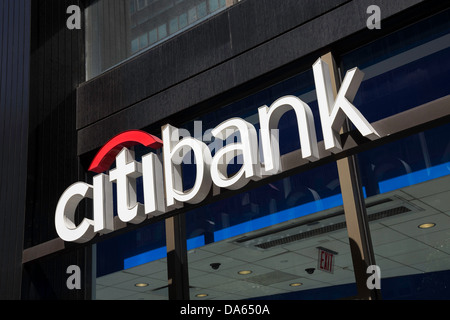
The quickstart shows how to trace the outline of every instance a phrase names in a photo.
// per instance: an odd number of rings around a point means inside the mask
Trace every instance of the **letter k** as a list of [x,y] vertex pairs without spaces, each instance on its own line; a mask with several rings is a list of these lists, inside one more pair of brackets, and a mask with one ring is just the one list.
[[348,71],[343,81],[336,98],[334,96],[329,67],[327,63],[320,58],[313,66],[314,75],[319,108],[324,139],[325,149],[334,153],[342,150],[340,138],[340,131],[345,121],[346,117],[354,124],[356,128],[364,137],[373,140],[380,138],[380,136],[355,106],[352,104],[357,92],[364,77],[364,73],[357,68]]

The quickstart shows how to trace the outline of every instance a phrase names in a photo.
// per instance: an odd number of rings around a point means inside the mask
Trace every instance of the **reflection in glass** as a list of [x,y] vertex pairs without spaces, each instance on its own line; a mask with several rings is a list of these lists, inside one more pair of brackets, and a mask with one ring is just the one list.
[[[371,204],[376,203],[383,209],[378,213],[380,220],[369,219],[376,262],[381,269],[381,294],[384,299],[450,299],[448,288],[450,284],[450,150],[449,125],[444,125],[362,153],[358,154],[359,163],[368,213],[372,212]],[[343,68],[359,67],[367,74],[354,102],[371,123],[372,122],[424,104],[450,94],[450,86],[447,80],[450,69],[450,11],[447,10],[342,56]],[[424,229],[425,224],[433,227]]]
[[[188,252],[191,298],[197,301],[196,293],[206,293],[209,299],[233,300],[252,299],[338,299],[357,295],[351,256],[344,216],[336,166],[334,163],[301,174],[290,177],[238,195],[229,199],[212,204],[186,214],[188,238],[194,243]],[[319,269],[319,248],[325,248],[333,253],[333,268],[328,271]],[[216,269],[210,268],[213,263],[221,265]]]
[[[342,199],[335,162],[312,170],[245,191],[224,200],[205,205],[186,213],[186,233],[188,240],[188,251],[190,294],[192,299],[304,299],[337,299],[356,295],[355,279],[342,206]],[[309,70],[201,117],[192,122],[186,123],[185,128],[209,145],[212,151],[216,150],[212,145],[218,143],[207,134],[202,134],[228,118],[241,117],[259,129],[257,110],[264,105],[270,106],[275,100],[286,95],[296,95],[311,107],[315,117],[317,128],[320,128],[317,103],[314,89],[312,71]],[[300,148],[296,117],[292,110],[281,118],[279,125],[280,153],[284,155]],[[318,246],[335,252],[333,273],[318,269]],[[187,188],[194,183],[189,178],[194,175],[188,164],[183,169],[183,178]],[[227,168],[230,174],[240,169],[238,156]],[[240,138],[238,133],[235,137],[237,143]],[[197,294],[208,294],[201,298]],[[319,140],[321,133],[317,132]],[[302,283],[296,286],[292,283]]]
[[366,203],[384,202],[384,219],[369,222],[372,236],[377,265],[381,267],[382,281],[381,293],[384,299],[446,299],[450,298],[447,288],[450,284],[450,142],[449,135],[450,125],[441,127],[418,134],[388,145],[365,152],[359,155],[362,177],[367,196]]
[[448,76],[450,69],[450,11],[448,10],[429,19],[417,23],[367,45],[345,54],[341,59],[344,72],[357,66],[364,72],[365,76],[354,102],[370,123],[421,105],[450,94],[450,87]]
[[168,300],[167,277],[167,272],[165,240],[165,227],[164,222],[160,222],[145,226],[135,231],[131,232],[100,242],[95,246],[94,255],[95,280],[93,284],[93,300]]

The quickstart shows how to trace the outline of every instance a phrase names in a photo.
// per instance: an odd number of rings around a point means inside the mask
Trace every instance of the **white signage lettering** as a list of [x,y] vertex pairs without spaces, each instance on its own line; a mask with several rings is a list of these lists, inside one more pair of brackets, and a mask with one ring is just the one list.
[[93,187],[85,183],[78,182],[67,189],[63,194],[58,202],[55,214],[55,224],[56,230],[61,239],[68,242],[81,242],[81,243],[90,241],[95,235],[94,228],[94,221],[86,218],[77,226],[75,223],[75,212],[80,201],[86,198],[93,198]]
[[[215,185],[221,188],[226,188],[232,190],[236,190],[245,186],[251,179],[256,180],[261,177],[260,172],[261,170],[258,153],[258,141],[256,129],[253,125],[242,119],[236,118],[226,121],[221,124],[212,131],[213,136],[222,140],[227,139],[229,134],[234,133],[234,129],[239,130],[241,142],[228,144],[217,152],[212,160],[211,169],[211,176]],[[229,153],[236,155],[242,155],[243,164],[240,170],[233,177],[228,177],[227,172],[228,163],[225,156]],[[233,157],[228,158],[233,159]]]
[[[90,241],[97,233],[104,234],[114,231],[114,225],[112,191],[115,183],[117,192],[117,213],[120,220],[126,223],[138,224],[149,218],[157,216],[182,207],[184,203],[199,204],[209,195],[213,185],[219,188],[238,190],[253,180],[258,180],[266,176],[278,174],[283,171],[280,159],[278,124],[282,116],[289,110],[293,110],[297,121],[302,158],[313,162],[320,159],[313,114],[309,106],[296,96],[287,96],[279,99],[270,106],[262,106],[258,111],[260,127],[260,142],[255,128],[252,124],[240,118],[228,119],[209,132],[214,139],[214,157],[205,143],[168,124],[162,128],[162,141],[144,132],[138,131],[127,132],[118,136],[102,148],[91,166],[90,170],[99,173],[93,179],[93,186],[80,182],[69,187],[62,195],[57,206],[55,216],[55,224],[58,234],[64,241],[81,243]],[[330,72],[325,62],[319,59],[313,67],[325,147],[332,152],[339,152],[342,148],[339,133],[347,117],[362,135],[372,140],[381,137],[352,103],[362,81],[363,73],[356,68],[348,72],[336,97],[333,94],[330,77]],[[86,218],[77,226],[74,219],[76,209],[80,201],[86,198],[93,199],[93,221]],[[182,163],[186,157],[192,155],[195,167],[195,179],[192,187],[185,191],[183,184]],[[142,157],[142,163],[135,161],[134,152],[127,148],[138,142],[157,149],[162,147],[162,155],[150,153]],[[227,171],[230,161],[238,155],[242,160],[241,168],[230,177]],[[136,179],[142,177],[144,204],[137,201]],[[109,171],[109,177],[105,172],[111,163],[111,154],[115,156],[116,168]],[[233,142],[219,147],[218,140],[226,141],[233,136]],[[234,136],[239,137],[239,142],[234,142]]]
[[364,74],[357,67],[349,71],[345,77],[335,100],[334,97],[329,66],[320,58],[313,66],[314,77],[315,81],[319,108],[325,145],[325,149],[334,152],[338,152],[342,150],[340,138],[340,131],[345,121],[346,117],[351,121],[364,137],[374,140],[381,137],[368,122],[355,106],[352,104],[364,76]]
[[287,96],[277,100],[269,109],[266,105],[259,109],[260,130],[264,160],[264,169],[266,174],[276,174],[282,171],[280,162],[279,139],[276,129],[280,119],[288,110],[293,109],[297,118],[298,128],[303,158],[315,161],[319,159],[317,141],[313,115],[309,106],[297,97],[291,96]]
[[[205,199],[208,194],[211,187],[211,177],[209,167],[211,163],[211,154],[206,144],[192,137],[187,137],[179,141],[178,129],[168,125],[163,128],[162,133],[164,144],[163,148],[164,168],[166,191],[166,199],[168,208],[180,207],[185,202],[193,204],[199,203]],[[190,190],[183,190],[183,186],[181,164],[183,156],[179,156],[185,154],[190,150],[194,153],[196,169],[196,177],[194,185]]]

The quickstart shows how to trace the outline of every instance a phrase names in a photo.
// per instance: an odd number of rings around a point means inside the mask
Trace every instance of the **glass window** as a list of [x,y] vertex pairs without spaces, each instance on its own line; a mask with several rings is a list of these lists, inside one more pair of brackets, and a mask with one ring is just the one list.
[[387,145],[360,154],[359,158],[363,184],[367,194],[366,204],[381,203],[383,210],[374,213],[372,208],[367,209],[372,213],[383,218],[369,223],[373,242],[376,261],[381,270],[381,292],[383,299],[449,299],[450,295],[447,288],[450,284],[450,144],[449,134],[450,124],[432,130],[426,131]]
[[168,300],[167,277],[167,272],[165,240],[165,226],[164,222],[159,222],[139,229],[111,239],[103,241],[94,246],[96,266],[96,278],[93,287],[93,300]]
[[184,13],[180,15],[179,18],[180,29],[186,27],[188,25],[187,14],[188,13]]
[[204,2],[200,3],[197,7],[198,17],[198,19],[200,19],[206,16],[207,14],[207,9],[206,2]]
[[219,7],[218,0],[208,0],[209,6],[210,11],[212,12],[218,9]]
[[197,20],[197,11],[196,7],[194,7],[188,10],[188,23],[191,24]]
[[132,52],[136,52],[139,51],[140,47],[139,49],[139,38],[135,38],[137,39],[133,39],[132,42],[131,47],[132,45]]
[[[99,0],[92,3],[86,10],[86,38],[87,80],[92,78],[127,59],[133,55],[152,46],[159,41],[164,40],[190,26],[209,17],[213,14],[219,13],[221,8],[225,8],[225,3],[220,3],[208,0],[209,6],[205,0],[166,1],[122,0],[115,1]],[[150,38],[146,41],[141,41],[138,47],[135,40],[144,34],[149,34]],[[153,30],[157,30],[158,34],[156,42],[154,37]],[[113,23],[115,28],[110,28]]]
[[146,32],[145,34],[144,34],[139,37],[140,47],[141,49],[147,47],[148,45],[148,37]]
[[[447,124],[359,154],[358,157],[376,262],[381,272],[381,294],[383,299],[450,299],[448,288],[450,284],[450,242],[450,178],[450,125]],[[359,48],[343,57],[343,65],[349,67],[357,65],[367,74],[354,102],[364,115],[372,122],[423,104],[450,94],[450,86],[446,79],[450,69],[450,10],[417,23],[366,46]]]
[[178,17],[174,17],[176,18],[171,19],[169,25],[169,33],[172,34],[178,31]]
[[154,29],[149,32],[149,40],[150,44],[152,44],[158,41],[158,34],[157,29]]
[[450,94],[450,86],[447,78],[450,71],[450,11],[446,11],[430,19],[425,20],[387,36],[368,45],[350,52],[342,57],[342,64],[345,71],[358,66],[366,75],[365,76],[354,102],[370,123],[415,107],[444,96]]
[[136,12],[136,0],[129,0],[130,12],[130,14],[132,14]]
[[166,36],[167,38],[167,31],[166,24],[163,24],[158,27],[158,36],[159,40],[161,40],[165,38]]
[[[287,178],[194,211],[187,213],[187,233],[190,240],[198,245],[188,251],[190,294],[191,299],[196,300],[210,299],[229,300],[256,299],[328,299],[339,299],[356,295],[355,280],[338,179],[335,163]],[[330,254],[328,260],[324,259],[322,250]]]

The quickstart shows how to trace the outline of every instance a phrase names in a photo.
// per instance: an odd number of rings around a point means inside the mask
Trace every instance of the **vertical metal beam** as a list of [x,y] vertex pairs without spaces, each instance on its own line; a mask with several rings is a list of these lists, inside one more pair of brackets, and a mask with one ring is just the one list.
[[169,300],[189,300],[189,279],[188,275],[187,252],[185,226],[185,214],[179,214],[165,220],[166,229],[167,260],[168,278]]
[[[356,156],[350,156],[337,161],[337,165],[342,195],[346,222],[355,276],[359,299],[381,299],[381,293],[376,289],[371,290],[367,286],[367,278],[368,280],[367,268],[371,265],[376,265],[367,218],[367,214],[362,189],[357,160]],[[336,98],[340,86],[341,80],[334,60],[331,53],[329,53],[321,57],[329,65],[334,94]],[[345,126],[342,130],[344,132],[350,128],[347,122]]]

